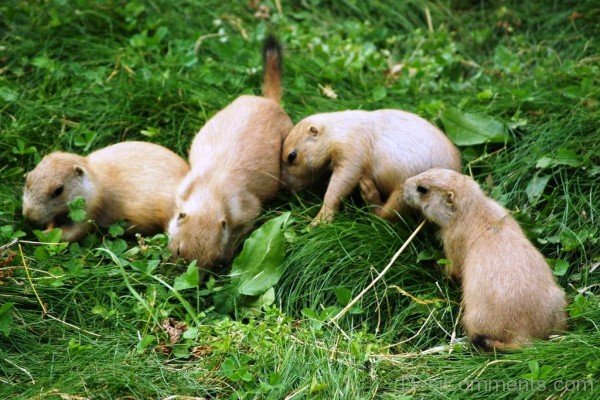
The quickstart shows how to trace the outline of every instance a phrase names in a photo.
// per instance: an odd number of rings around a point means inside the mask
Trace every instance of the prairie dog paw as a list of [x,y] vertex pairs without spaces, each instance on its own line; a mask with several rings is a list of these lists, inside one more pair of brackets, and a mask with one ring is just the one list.
[[329,210],[325,208],[322,208],[317,215],[313,220],[310,225],[312,227],[316,227],[321,224],[325,223],[329,223],[333,221],[334,216],[334,212]]
[[381,199],[381,195],[379,191],[376,187],[372,179],[368,178],[360,178],[359,183],[360,193],[363,200],[367,205],[374,205],[381,206],[383,203]]

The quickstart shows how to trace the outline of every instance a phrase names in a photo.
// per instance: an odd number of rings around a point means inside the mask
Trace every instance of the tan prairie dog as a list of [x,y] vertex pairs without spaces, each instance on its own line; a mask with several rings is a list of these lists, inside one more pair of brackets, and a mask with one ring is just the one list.
[[281,93],[281,50],[276,40],[270,36],[265,42],[263,51],[265,67],[263,93],[265,97],[249,96],[245,95],[238,98],[210,119],[194,138],[189,155],[191,170],[177,190],[177,210],[169,225],[169,247],[173,253],[187,260],[197,260],[199,268],[209,269],[217,263],[228,261],[233,255],[238,242],[252,226],[253,220],[259,215],[263,202],[274,197],[280,186],[280,154],[282,140],[294,125],[279,104]]
[[125,220],[129,225],[128,233],[152,234],[165,230],[175,207],[175,191],[189,170],[187,163],[180,157],[164,147],[151,143],[131,141],[115,144],[93,152],[85,157],[70,153],[54,152],[45,156],[42,160],[26,177],[23,199],[23,213],[26,218],[42,226],[50,228],[56,227],[62,229],[62,240],[73,241],[81,239],[92,226],[87,221],[79,223],[71,222],[67,216],[69,212],[69,203],[79,196],[84,197],[87,217],[101,227],[107,227],[118,220]]
[[529,242],[518,224],[502,206],[486,196],[475,181],[469,177],[450,170],[435,168],[406,180],[404,194],[407,203],[421,211],[426,218],[440,226],[445,253],[451,264],[449,272],[454,277],[462,281],[464,315],[462,322],[473,343],[482,347],[503,350],[515,349],[527,344],[533,339],[546,339],[552,334],[562,331],[566,328],[565,299],[564,291],[556,284],[552,273],[542,254]]
[[373,111],[363,111],[353,110],[312,115],[298,122],[284,141],[282,175],[283,182],[292,191],[302,190],[330,171],[331,176],[324,199],[324,204],[312,224],[331,221],[343,200],[360,184],[361,193],[366,202],[375,205],[375,213],[385,219],[392,220],[405,209],[402,193],[404,180],[433,167],[442,167],[460,170],[461,166],[459,151],[441,131],[423,118],[405,111],[388,109]]

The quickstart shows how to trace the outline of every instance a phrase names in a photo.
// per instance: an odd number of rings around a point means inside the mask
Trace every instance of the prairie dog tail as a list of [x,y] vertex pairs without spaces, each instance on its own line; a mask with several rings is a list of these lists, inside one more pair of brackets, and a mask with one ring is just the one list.
[[522,348],[526,343],[514,341],[514,342],[507,343],[492,339],[486,336],[480,335],[476,335],[471,338],[472,344],[477,347],[487,350],[494,350],[502,352],[513,352]]
[[278,103],[280,102],[282,95],[282,86],[281,82],[282,68],[282,51],[281,46],[277,39],[274,36],[270,35],[265,39],[263,46],[263,67],[264,71],[263,80],[263,96]]

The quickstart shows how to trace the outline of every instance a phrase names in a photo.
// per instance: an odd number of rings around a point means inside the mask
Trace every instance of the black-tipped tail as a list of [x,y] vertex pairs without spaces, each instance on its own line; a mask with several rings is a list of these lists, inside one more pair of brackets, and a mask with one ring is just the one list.
[[481,348],[487,350],[492,350],[492,347],[490,347],[490,340],[486,336],[480,335],[476,335],[471,338],[471,343],[476,347]]
[[512,352],[518,350],[523,346],[519,342],[506,343],[496,340],[494,340],[486,336],[482,335],[474,335],[471,339],[471,343],[475,346],[482,349],[489,351],[495,350],[502,352]]
[[280,102],[282,95],[282,85],[281,81],[282,71],[282,49],[280,44],[274,35],[268,35],[265,40],[263,46],[263,66],[264,70],[263,81],[263,96],[278,103]]

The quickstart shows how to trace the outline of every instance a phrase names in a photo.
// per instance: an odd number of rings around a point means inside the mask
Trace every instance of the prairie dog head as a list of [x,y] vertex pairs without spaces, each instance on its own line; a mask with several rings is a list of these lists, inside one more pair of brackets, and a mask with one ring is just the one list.
[[227,261],[233,256],[240,226],[250,221],[243,221],[245,210],[254,209],[256,205],[247,203],[239,196],[234,193],[222,195],[211,187],[196,187],[194,180],[186,180],[182,185],[177,197],[177,210],[169,224],[169,248],[173,255],[189,260],[197,260],[198,268],[209,269],[216,263]]
[[330,147],[327,128],[320,120],[319,115],[315,115],[304,119],[294,126],[285,139],[282,148],[282,179],[285,186],[292,191],[297,191],[305,189],[318,179],[325,171],[329,166],[331,160]]
[[60,225],[65,220],[69,210],[68,203],[80,196],[84,197],[88,205],[93,196],[94,188],[85,158],[74,154],[55,152],[44,157],[36,167],[26,175],[23,197],[23,214],[29,220],[40,225],[45,226],[52,224]]
[[474,199],[480,198],[482,194],[477,183],[470,178],[455,171],[439,168],[434,168],[406,180],[404,184],[404,200],[411,206],[422,212],[426,218],[443,228],[451,223],[458,212],[468,207],[468,202]]

